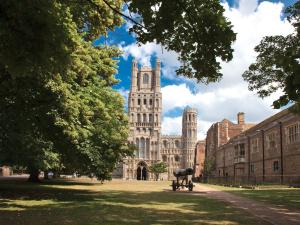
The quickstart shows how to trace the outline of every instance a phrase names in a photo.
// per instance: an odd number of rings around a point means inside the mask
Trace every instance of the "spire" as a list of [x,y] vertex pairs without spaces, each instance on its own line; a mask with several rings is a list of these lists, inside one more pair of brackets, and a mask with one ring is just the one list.
[[132,67],[131,82],[131,91],[137,91],[137,79],[138,67],[137,62],[134,58],[132,61]]
[[155,90],[156,92],[160,92],[160,75],[161,63],[159,58],[156,59],[155,75]]

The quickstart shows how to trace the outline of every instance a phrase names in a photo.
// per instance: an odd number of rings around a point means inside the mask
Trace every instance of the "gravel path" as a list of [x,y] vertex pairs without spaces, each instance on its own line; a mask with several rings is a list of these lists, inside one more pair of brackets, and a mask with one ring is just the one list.
[[300,211],[293,210],[281,208],[260,202],[239,196],[219,190],[200,184],[196,184],[194,190],[195,190],[194,194],[197,195],[197,194],[220,200],[224,202],[228,202],[235,207],[245,210],[250,213],[257,217],[258,217],[271,224],[278,225],[300,225]]

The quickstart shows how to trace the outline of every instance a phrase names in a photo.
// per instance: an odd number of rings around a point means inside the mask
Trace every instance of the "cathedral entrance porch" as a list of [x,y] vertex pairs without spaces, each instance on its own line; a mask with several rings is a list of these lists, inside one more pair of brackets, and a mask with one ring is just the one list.
[[148,178],[148,172],[147,165],[144,161],[140,161],[137,165],[137,180],[147,180]]

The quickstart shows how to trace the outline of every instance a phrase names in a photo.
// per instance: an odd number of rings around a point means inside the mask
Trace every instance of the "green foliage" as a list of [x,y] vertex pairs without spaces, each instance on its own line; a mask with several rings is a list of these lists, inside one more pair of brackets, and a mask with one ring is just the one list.
[[283,94],[275,101],[273,103],[273,108],[279,108],[288,104],[289,103],[295,103],[294,108],[296,111],[300,112],[299,106],[300,102],[300,57],[300,40],[299,38],[300,6],[299,0],[295,5],[287,9],[286,13],[290,13],[288,18],[293,22],[296,31],[292,34],[287,36],[269,36],[264,38],[258,46],[256,46],[255,51],[259,53],[255,63],[251,64],[248,70],[244,72],[243,77],[249,84],[249,90],[257,90],[260,97],[265,97],[281,89],[283,90]]
[[223,76],[220,72],[220,62],[216,59],[218,58],[224,61],[228,61],[232,59],[232,54],[233,50],[231,47],[232,42],[235,41],[236,35],[232,30],[232,24],[223,16],[224,9],[221,5],[219,0],[204,0],[200,1],[188,0],[132,0],[129,8],[132,12],[137,13],[142,16],[142,21],[145,27],[134,25],[131,31],[137,33],[137,39],[140,43],[153,42],[160,43],[169,50],[173,50],[179,54],[179,59],[182,63],[181,67],[177,70],[177,74],[192,78],[196,78],[197,81],[206,83],[218,81]]
[[[53,76],[55,73],[64,71],[67,64],[71,63],[71,54],[78,48],[78,38],[85,38],[85,40],[90,40],[106,34],[108,29],[112,29],[116,26],[121,25],[122,20],[120,16],[114,14],[102,0],[84,1],[86,2],[78,1],[52,0],[17,1],[3,0],[0,3],[0,62],[4,65],[10,76],[14,77],[21,76],[37,76],[52,73]],[[121,9],[122,0],[116,0],[114,1],[109,1],[114,8]]]
[[[0,15],[0,23],[5,28],[0,31],[0,59],[0,164],[5,164],[25,167],[37,176],[39,170],[60,170],[77,171],[83,174],[95,174],[99,180],[109,179],[114,166],[124,157],[131,154],[132,150],[127,144],[128,128],[127,116],[124,111],[124,101],[121,95],[112,89],[112,85],[118,82],[114,77],[117,61],[113,59],[120,55],[120,51],[113,47],[100,46],[95,48],[89,41],[93,37],[105,34],[108,29],[120,24],[121,18],[113,14],[102,1],[95,1],[82,5],[75,1],[42,1],[22,2],[0,1],[0,11],[5,13]],[[121,1],[114,1],[114,7],[120,8]],[[103,10],[101,16],[98,11],[98,7]],[[88,27],[84,28],[85,23]]]
[[159,163],[154,163],[150,166],[149,167],[149,172],[154,174],[157,181],[159,177],[159,174],[167,172],[167,164],[164,162],[157,162]]

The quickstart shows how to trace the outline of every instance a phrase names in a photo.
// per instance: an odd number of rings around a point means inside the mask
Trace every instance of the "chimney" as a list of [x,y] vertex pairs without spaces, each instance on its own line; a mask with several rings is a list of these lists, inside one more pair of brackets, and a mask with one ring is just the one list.
[[243,112],[239,112],[237,115],[237,120],[238,124],[242,124],[241,125],[245,124],[245,115],[244,117],[245,113]]

